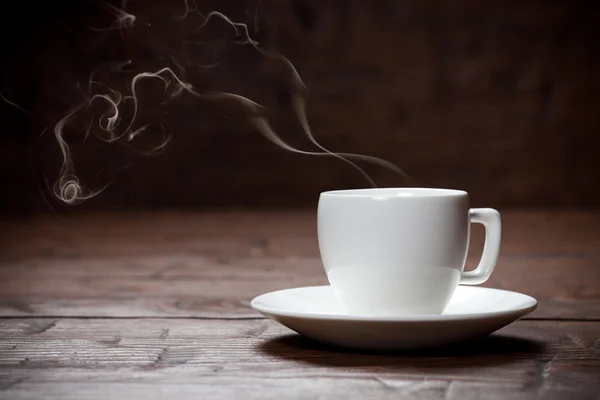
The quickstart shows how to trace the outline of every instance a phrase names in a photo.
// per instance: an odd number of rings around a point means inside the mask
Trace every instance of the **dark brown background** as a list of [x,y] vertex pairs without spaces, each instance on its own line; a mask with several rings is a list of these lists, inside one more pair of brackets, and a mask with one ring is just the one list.
[[[318,140],[331,150],[366,154],[385,158],[403,168],[419,186],[450,187],[470,191],[474,206],[508,207],[597,207],[600,203],[600,135],[600,100],[599,7],[595,1],[343,1],[302,0],[249,2],[197,2],[203,14],[215,9],[249,25],[250,33],[266,48],[281,52],[294,64],[309,90],[308,117]],[[76,83],[84,85],[91,68],[102,62],[131,58],[136,66],[150,70],[173,65],[168,56],[174,52],[199,61],[206,59],[181,44],[200,19],[175,20],[174,15],[183,13],[183,1],[129,2],[130,11],[138,16],[135,27],[121,32],[92,32],[87,26],[109,26],[112,16],[96,3],[58,1],[34,7],[26,3],[4,11],[1,93],[35,115],[30,117],[4,102],[0,104],[3,124],[0,149],[1,207],[3,212],[65,210],[47,190],[58,174],[60,155],[50,127],[77,101]],[[315,206],[319,191],[368,185],[353,169],[336,159],[308,157],[285,152],[263,138],[243,120],[226,120],[213,108],[183,96],[156,112],[141,113],[142,122],[162,123],[173,135],[163,154],[144,158],[120,145],[103,146],[93,139],[84,143],[76,129],[66,136],[83,183],[97,189],[112,180],[106,191],[76,209],[248,207]],[[270,119],[283,138],[304,149],[312,149],[291,113],[286,86],[273,69],[248,48],[234,48],[219,59],[224,64],[206,74],[195,71],[193,85],[245,93],[268,107]],[[380,186],[407,185],[404,180],[375,166],[367,169]],[[139,142],[142,148],[156,143],[157,137],[150,134]],[[116,88],[127,89],[125,81],[115,81]]]

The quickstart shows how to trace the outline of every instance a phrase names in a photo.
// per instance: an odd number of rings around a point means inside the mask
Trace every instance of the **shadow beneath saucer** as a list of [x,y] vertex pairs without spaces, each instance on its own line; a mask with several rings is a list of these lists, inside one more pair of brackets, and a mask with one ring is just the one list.
[[445,347],[415,351],[363,351],[338,347],[318,342],[297,334],[291,334],[266,341],[258,346],[260,352],[269,356],[292,361],[301,362],[317,366],[334,367],[338,366],[351,367],[387,367],[394,368],[417,367],[433,370],[438,369],[490,366],[506,364],[524,360],[536,359],[545,353],[545,346],[542,342],[499,334],[493,334],[480,339]]

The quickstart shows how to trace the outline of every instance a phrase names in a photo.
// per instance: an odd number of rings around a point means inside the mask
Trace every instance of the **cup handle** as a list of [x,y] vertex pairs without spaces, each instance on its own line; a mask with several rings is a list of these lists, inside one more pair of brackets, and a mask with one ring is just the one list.
[[489,208],[474,208],[469,210],[470,223],[480,223],[484,225],[485,229],[485,239],[482,257],[476,269],[471,271],[463,271],[459,284],[472,285],[476,285],[486,282],[491,275],[494,269],[498,259],[501,244],[502,228],[501,218],[500,214],[497,210]]

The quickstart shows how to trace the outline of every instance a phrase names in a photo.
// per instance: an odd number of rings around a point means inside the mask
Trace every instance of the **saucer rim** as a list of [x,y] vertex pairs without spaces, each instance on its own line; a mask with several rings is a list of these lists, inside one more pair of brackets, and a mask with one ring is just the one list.
[[345,321],[386,322],[428,322],[455,321],[476,320],[486,318],[493,318],[514,316],[518,314],[521,317],[531,313],[537,309],[538,305],[537,299],[527,294],[509,290],[476,286],[459,285],[459,287],[475,291],[491,291],[515,294],[525,297],[528,301],[524,306],[497,311],[454,314],[414,314],[383,316],[376,316],[330,313],[292,312],[265,306],[261,306],[257,304],[261,297],[272,295],[276,293],[296,290],[320,288],[331,288],[331,285],[312,285],[281,289],[261,294],[252,299],[250,303],[251,308],[267,316],[271,315],[304,319],[334,320]]

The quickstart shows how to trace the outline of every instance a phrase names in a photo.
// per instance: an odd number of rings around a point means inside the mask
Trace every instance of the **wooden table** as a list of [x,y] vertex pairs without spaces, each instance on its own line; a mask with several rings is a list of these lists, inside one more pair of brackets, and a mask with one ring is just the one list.
[[[65,217],[55,215],[17,219],[3,218],[0,227],[0,399],[81,399],[336,398],[545,399],[600,399],[600,213],[504,212],[504,240],[501,258],[492,278],[485,286],[516,290],[535,296],[539,302],[538,310],[481,341],[441,350],[416,353],[372,354],[336,349],[311,342],[253,312],[248,303],[254,296],[276,289],[327,283],[317,252],[315,212],[218,213],[97,214]],[[467,268],[473,268],[481,251],[483,231],[474,226],[473,240]]]

